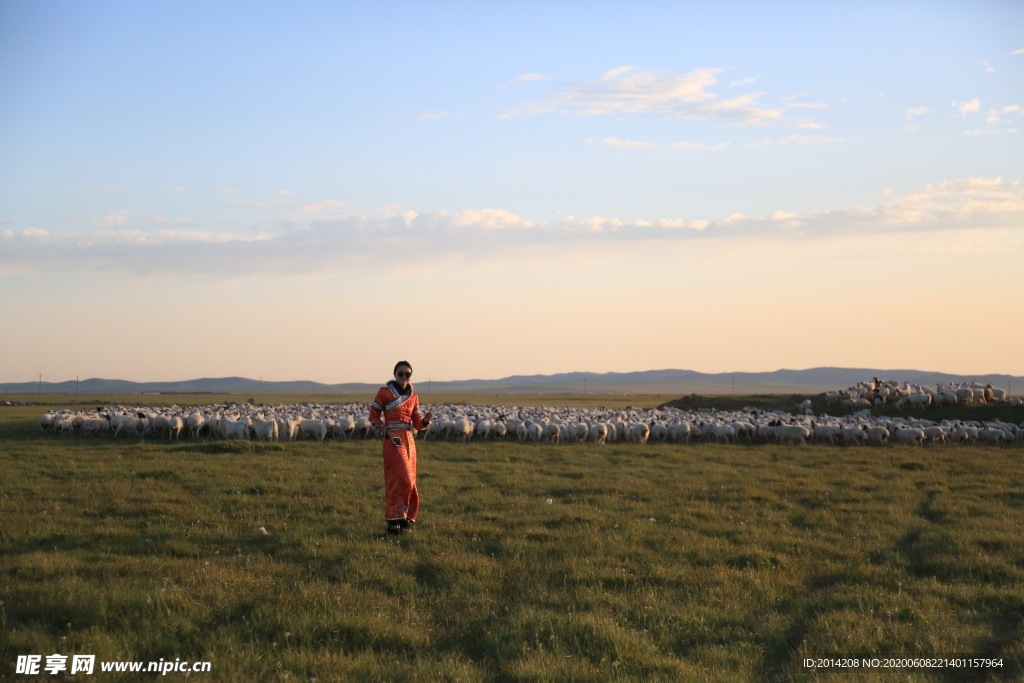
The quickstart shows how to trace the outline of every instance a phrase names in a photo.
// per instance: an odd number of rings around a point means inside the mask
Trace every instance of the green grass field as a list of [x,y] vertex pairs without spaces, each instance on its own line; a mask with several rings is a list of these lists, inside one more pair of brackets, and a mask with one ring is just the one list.
[[[1023,680],[1024,672],[1024,448],[969,447],[857,449],[820,447],[631,445],[585,446],[420,443],[421,529],[401,539],[384,538],[382,469],[377,441],[272,444],[214,441],[121,441],[40,435],[36,407],[0,408],[0,679],[33,680],[13,673],[18,654],[96,654],[98,660],[210,660],[213,671],[190,678],[221,681],[478,680],[555,681],[654,680]],[[1002,658],[1001,668],[812,672],[801,665],[805,657],[978,656]],[[108,680],[153,680],[153,674],[110,674]]]

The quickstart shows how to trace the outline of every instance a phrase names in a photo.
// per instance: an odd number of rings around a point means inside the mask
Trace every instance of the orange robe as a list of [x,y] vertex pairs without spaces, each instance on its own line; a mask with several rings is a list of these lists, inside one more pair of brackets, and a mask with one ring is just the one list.
[[[370,420],[380,433],[384,433],[383,448],[384,475],[386,500],[385,519],[390,522],[406,519],[416,521],[419,505],[419,496],[416,484],[417,458],[414,430],[423,430],[423,414],[420,408],[418,396],[409,384],[410,392],[404,396],[393,383],[389,382],[386,386],[380,388],[370,407]],[[392,437],[398,437],[403,445],[397,446],[392,443]]]

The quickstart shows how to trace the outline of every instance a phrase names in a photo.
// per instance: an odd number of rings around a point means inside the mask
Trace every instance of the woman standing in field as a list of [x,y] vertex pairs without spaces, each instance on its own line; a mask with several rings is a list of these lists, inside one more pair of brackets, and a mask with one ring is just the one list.
[[383,437],[383,455],[386,503],[385,516],[388,534],[399,534],[409,531],[416,521],[419,505],[419,496],[416,484],[417,456],[413,430],[425,429],[434,415],[430,412],[423,413],[420,408],[418,395],[414,393],[411,382],[412,366],[406,361],[401,361],[394,367],[394,379],[379,389],[370,407],[370,420]]

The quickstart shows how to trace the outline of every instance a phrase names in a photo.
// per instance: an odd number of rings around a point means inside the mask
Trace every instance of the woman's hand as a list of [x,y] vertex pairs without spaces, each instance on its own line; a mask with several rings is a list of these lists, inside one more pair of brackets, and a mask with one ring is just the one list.
[[426,427],[432,421],[433,417],[433,412],[429,411],[425,413],[423,420],[423,426]]

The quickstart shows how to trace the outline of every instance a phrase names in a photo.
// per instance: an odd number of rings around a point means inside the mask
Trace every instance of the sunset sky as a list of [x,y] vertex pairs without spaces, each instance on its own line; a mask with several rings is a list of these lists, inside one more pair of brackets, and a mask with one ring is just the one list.
[[400,358],[411,361],[418,377],[447,380],[586,370],[598,372],[677,368],[713,372],[830,366],[919,369],[956,373],[1024,373],[1024,2],[519,2],[515,3],[145,2],[0,1],[0,382],[98,377],[151,381],[239,375],[267,380],[379,381]]

